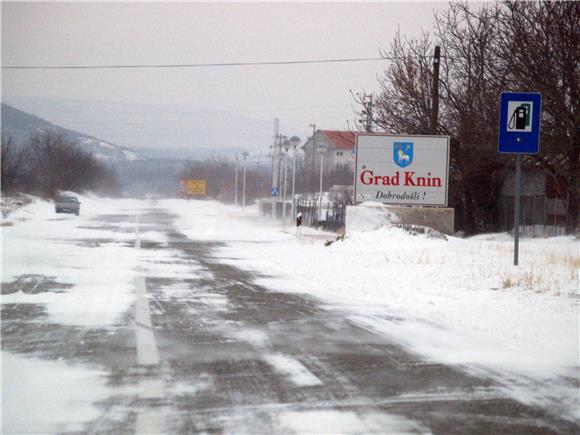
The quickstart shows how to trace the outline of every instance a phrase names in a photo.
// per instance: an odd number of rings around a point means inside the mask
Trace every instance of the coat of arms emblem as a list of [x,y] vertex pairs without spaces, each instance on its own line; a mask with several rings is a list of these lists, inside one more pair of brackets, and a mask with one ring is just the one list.
[[395,163],[402,168],[409,166],[413,160],[413,142],[394,142],[393,153],[393,158]]

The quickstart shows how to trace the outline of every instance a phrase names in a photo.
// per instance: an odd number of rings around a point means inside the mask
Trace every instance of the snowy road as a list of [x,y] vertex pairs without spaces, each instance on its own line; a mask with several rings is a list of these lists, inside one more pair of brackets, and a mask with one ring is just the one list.
[[[90,236],[68,232],[66,242],[71,251],[59,251],[58,262],[72,269],[90,268],[75,256],[77,248],[89,253],[102,281],[116,276],[114,261],[131,270],[130,280],[119,285],[118,304],[124,310],[112,321],[83,322],[65,311],[66,322],[59,317],[58,298],[75,291],[82,292],[83,282],[72,284],[29,264],[28,271],[3,285],[2,332],[4,392],[3,405],[3,433],[74,431],[94,433],[427,433],[574,433],[579,427],[554,413],[514,401],[490,379],[469,374],[451,366],[429,362],[405,349],[400,343],[358,323],[344,306],[333,307],[303,293],[275,291],[260,283],[263,274],[234,265],[218,254],[229,241],[194,239],[181,232],[174,215],[161,204],[135,201],[134,206],[76,221],[64,217],[66,225],[90,228]],[[28,388],[45,396],[33,399],[22,390]],[[99,301],[81,297],[86,303],[101,307]],[[115,297],[115,280],[106,290]],[[62,415],[42,418],[42,414],[52,412]]]

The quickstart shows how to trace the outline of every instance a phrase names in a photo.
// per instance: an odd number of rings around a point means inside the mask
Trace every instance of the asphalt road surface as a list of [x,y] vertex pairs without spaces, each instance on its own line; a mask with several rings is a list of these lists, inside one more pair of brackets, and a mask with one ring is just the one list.
[[[196,270],[197,276],[157,273],[144,255],[135,284],[135,305],[114,328],[91,329],[52,324],[38,304],[3,304],[2,309],[2,337],[4,350],[20,354],[97,365],[108,373],[108,384],[116,394],[97,404],[101,417],[86,424],[85,433],[379,433],[578,433],[579,427],[544,410],[526,406],[506,397],[491,380],[470,375],[454,367],[428,363],[393,341],[349,321],[344,309],[332,308],[304,294],[284,293],[255,284],[256,273],[225,264],[214,253],[224,242],[193,241],[175,229],[172,214],[153,205],[141,216],[140,228],[161,231],[167,235],[167,245],[138,240],[134,249],[168,251],[163,261],[170,270]],[[29,286],[28,291],[48,291],[59,284],[40,276],[10,283],[15,288]],[[104,229],[115,229],[131,220],[132,213],[100,216],[97,223]]]

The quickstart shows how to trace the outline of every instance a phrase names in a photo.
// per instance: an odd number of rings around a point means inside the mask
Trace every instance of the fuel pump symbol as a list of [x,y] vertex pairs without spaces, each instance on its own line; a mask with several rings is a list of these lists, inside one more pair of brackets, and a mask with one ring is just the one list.
[[509,129],[518,130],[526,130],[527,127],[529,127],[530,115],[530,104],[524,103],[515,108],[509,120],[508,127]]

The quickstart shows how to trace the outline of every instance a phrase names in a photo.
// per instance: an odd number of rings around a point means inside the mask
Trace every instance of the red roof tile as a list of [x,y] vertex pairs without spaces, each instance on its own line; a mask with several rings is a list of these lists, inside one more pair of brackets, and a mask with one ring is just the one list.
[[325,135],[334,145],[335,149],[344,149],[353,150],[355,143],[355,137],[356,137],[354,132],[347,131],[325,130],[321,130]]

